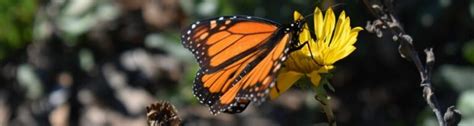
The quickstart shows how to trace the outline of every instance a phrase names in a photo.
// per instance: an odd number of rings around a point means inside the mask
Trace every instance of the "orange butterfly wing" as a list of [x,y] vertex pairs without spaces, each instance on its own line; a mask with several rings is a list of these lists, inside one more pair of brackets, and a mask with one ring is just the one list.
[[250,101],[261,102],[265,100],[270,88],[275,84],[275,75],[282,63],[286,58],[290,41],[291,35],[280,28],[278,24],[264,19],[247,16],[235,16],[231,17],[222,17],[194,23],[185,31],[183,31],[182,41],[184,46],[190,50],[195,56],[201,68],[198,72],[194,84],[193,91],[201,103],[207,104],[210,108],[213,114],[220,112],[234,113],[243,111]]

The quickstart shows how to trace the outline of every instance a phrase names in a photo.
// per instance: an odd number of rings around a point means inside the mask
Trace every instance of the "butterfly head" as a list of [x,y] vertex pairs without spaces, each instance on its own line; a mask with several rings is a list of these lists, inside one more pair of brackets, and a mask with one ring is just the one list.
[[305,21],[304,19],[298,19],[294,21],[295,22],[290,23],[286,30],[288,32],[300,32],[304,29],[303,28]]
[[297,50],[303,47],[300,42],[299,40],[300,32],[301,34],[306,27],[307,29],[306,22],[306,18],[302,16],[302,15],[295,11],[294,18],[293,22],[287,26],[286,30],[287,34],[289,32],[292,36],[290,44],[290,52],[293,51]]

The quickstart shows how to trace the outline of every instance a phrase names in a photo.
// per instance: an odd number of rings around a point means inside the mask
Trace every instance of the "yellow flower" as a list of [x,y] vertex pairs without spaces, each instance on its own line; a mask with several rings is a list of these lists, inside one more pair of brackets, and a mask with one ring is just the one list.
[[[356,42],[359,31],[364,30],[360,27],[351,28],[350,23],[350,18],[346,16],[344,11],[340,13],[339,17],[336,24],[335,15],[331,8],[328,9],[323,17],[322,11],[317,7],[314,12],[314,31],[316,39],[312,38],[307,24],[304,23],[303,30],[299,35],[299,41],[300,45],[307,42],[309,46],[305,46],[299,50],[292,52],[284,64],[286,66],[282,68],[277,76],[277,85],[271,90],[270,95],[271,99],[276,99],[280,94],[288,89],[298,80],[302,77],[305,76],[309,77],[312,83],[316,87],[318,87],[321,79],[320,74],[327,73],[334,68],[333,63],[346,57],[357,48],[353,45]],[[294,15],[295,21],[303,19],[302,15],[295,10]]]

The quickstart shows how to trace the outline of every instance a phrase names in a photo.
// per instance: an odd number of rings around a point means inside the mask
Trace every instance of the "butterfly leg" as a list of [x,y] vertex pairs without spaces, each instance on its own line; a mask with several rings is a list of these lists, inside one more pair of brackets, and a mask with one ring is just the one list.
[[312,46],[310,46],[308,41],[304,41],[306,42],[303,42],[303,44],[295,46],[295,47],[290,49],[290,52],[302,49],[304,46],[307,46],[311,56],[311,58],[314,62],[315,63],[317,64],[317,62],[314,58],[313,53],[311,47]]

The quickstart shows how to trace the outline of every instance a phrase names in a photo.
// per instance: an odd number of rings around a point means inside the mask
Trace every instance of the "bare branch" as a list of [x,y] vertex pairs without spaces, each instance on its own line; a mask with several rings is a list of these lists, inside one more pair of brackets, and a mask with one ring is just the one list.
[[413,45],[413,40],[411,36],[405,33],[403,28],[397,19],[390,10],[392,10],[392,4],[390,0],[381,1],[377,0],[363,0],[363,1],[368,9],[377,19],[371,22],[368,22],[366,28],[368,32],[374,33],[380,38],[383,36],[382,31],[388,31],[392,33],[392,39],[400,44],[398,48],[400,55],[403,58],[413,62],[419,72],[421,80],[420,86],[423,87],[423,96],[426,102],[430,107],[436,116],[439,126],[453,126],[457,125],[460,121],[461,115],[459,111],[455,110],[454,106],[451,106],[443,116],[441,109],[433,91],[433,88],[431,83],[432,71],[435,59],[434,53],[432,48],[425,49],[426,59],[425,66],[422,62],[419,57],[418,53]]

